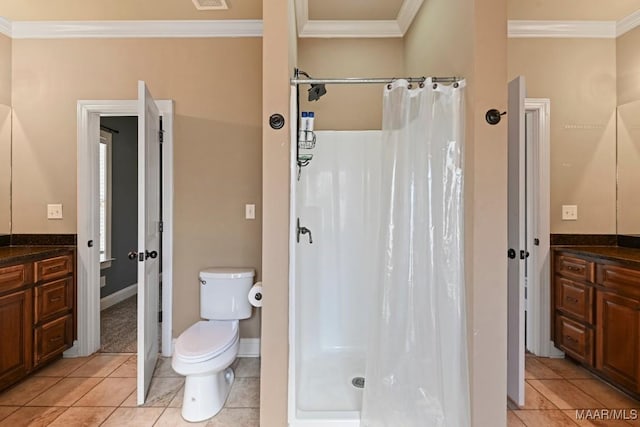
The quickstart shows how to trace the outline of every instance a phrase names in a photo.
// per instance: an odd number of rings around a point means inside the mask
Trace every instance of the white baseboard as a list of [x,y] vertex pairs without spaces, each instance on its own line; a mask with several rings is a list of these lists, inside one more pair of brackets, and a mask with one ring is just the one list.
[[239,344],[239,348],[238,357],[260,357],[260,338],[241,338]]
[[137,294],[137,283],[136,283],[116,292],[105,297],[100,299],[100,309],[101,311],[114,305],[125,300],[130,297]]

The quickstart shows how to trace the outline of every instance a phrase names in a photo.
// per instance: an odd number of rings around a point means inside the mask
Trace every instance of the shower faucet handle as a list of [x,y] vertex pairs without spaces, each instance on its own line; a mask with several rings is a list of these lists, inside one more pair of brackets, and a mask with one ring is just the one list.
[[298,217],[297,222],[296,230],[297,234],[297,241],[299,244],[300,240],[300,235],[303,234],[308,234],[309,236],[309,243],[311,244],[313,243],[311,230],[306,227],[302,226],[301,228],[300,224],[300,220]]

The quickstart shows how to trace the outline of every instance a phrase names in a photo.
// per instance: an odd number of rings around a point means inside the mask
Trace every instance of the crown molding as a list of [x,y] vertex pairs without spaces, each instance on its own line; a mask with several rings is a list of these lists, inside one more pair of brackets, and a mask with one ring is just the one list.
[[[12,23],[5,21],[10,23],[11,35],[14,39],[52,39],[75,38],[203,38],[226,37],[261,37],[263,29],[262,20],[187,20],[171,21],[167,20],[147,21],[17,21]],[[0,31],[2,31],[2,24],[0,20]]]
[[0,17],[0,34],[4,34],[5,36],[12,37],[12,25],[11,21],[7,20],[6,18]]
[[408,30],[424,1],[425,0],[405,0],[402,5],[398,13],[396,20],[401,31],[403,36]]
[[402,37],[403,33],[400,28],[397,21],[393,20],[373,20],[361,21],[339,20],[311,20],[306,23],[301,33],[299,31],[299,37],[314,38],[385,38]]
[[515,20],[508,20],[508,38],[616,38],[617,33],[615,21],[545,21]]
[[635,12],[622,19],[617,22],[617,35],[618,37],[640,26],[640,10]]

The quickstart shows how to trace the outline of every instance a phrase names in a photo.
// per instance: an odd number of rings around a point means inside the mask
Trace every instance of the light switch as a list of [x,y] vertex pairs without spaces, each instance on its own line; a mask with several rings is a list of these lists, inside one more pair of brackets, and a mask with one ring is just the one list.
[[255,204],[246,204],[245,207],[245,219],[255,219]]
[[50,219],[62,219],[63,217],[63,205],[61,204],[48,204],[47,207],[47,218]]
[[578,219],[578,209],[577,205],[563,205],[562,208],[562,220],[565,220],[574,221]]

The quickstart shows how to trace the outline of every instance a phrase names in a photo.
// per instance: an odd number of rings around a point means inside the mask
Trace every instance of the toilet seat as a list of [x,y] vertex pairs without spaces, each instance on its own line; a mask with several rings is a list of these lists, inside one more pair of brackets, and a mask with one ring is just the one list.
[[237,320],[229,321],[219,321],[211,320],[209,321],[199,321],[190,327],[177,338],[175,348],[175,357],[184,362],[189,363],[196,363],[208,360],[214,358],[227,350],[237,342],[239,338]]

